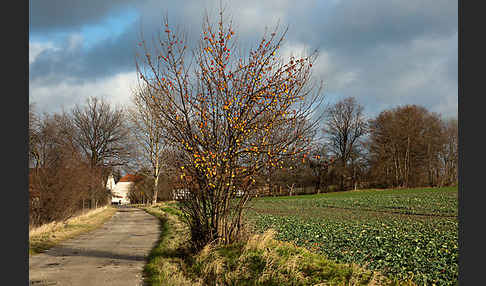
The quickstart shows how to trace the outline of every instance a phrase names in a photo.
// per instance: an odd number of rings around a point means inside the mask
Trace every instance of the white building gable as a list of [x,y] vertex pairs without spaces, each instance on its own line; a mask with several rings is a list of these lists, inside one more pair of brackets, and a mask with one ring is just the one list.
[[112,202],[116,202],[120,204],[126,204],[130,203],[130,201],[129,196],[128,196],[131,189],[134,184],[134,182],[118,182],[115,186],[113,191],[111,192],[113,193],[112,198]]
[[[138,177],[133,175],[128,174],[121,178],[119,182],[114,185],[112,189],[110,189],[112,193],[112,203],[124,204],[128,204],[130,203],[129,194],[134,185],[136,180],[139,179]],[[110,179],[109,177],[107,184],[107,188],[109,188],[108,185],[110,183]],[[113,176],[110,177],[113,178]],[[114,184],[114,179],[113,182]]]
[[112,174],[110,174],[107,181],[106,186],[106,188],[110,190],[111,191],[113,191],[115,187],[116,184],[114,178]]

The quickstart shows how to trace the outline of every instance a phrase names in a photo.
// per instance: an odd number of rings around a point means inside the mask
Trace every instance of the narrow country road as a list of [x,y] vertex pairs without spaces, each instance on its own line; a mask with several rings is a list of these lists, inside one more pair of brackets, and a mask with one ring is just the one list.
[[146,258],[158,239],[160,234],[159,222],[157,218],[148,214],[142,210],[133,208],[120,208],[110,220],[97,229],[69,240],[43,253],[29,257],[29,279],[30,285],[46,285],[79,286],[98,285],[137,286],[142,284],[142,273]]

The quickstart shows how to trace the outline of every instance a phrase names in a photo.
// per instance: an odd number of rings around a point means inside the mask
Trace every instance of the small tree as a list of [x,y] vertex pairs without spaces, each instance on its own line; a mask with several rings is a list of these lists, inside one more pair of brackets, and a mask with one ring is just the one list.
[[309,143],[309,136],[315,129],[316,121],[310,121],[313,109],[319,105],[321,98],[320,88],[314,93],[316,86],[311,84],[311,67],[316,58],[316,53],[300,58],[292,56],[284,63],[279,56],[279,50],[286,32],[277,35],[277,28],[269,35],[265,35],[247,56],[237,56],[234,33],[231,23],[227,23],[220,10],[218,23],[214,25],[206,15],[200,41],[193,54],[194,67],[188,64],[186,40],[182,33],[174,33],[166,18],[164,28],[154,52],[150,51],[145,41],[140,42],[144,55],[137,57],[137,70],[140,77],[152,92],[147,104],[154,110],[166,141],[181,154],[178,160],[179,174],[189,193],[182,202],[182,208],[189,226],[194,247],[200,248],[209,242],[230,243],[236,240],[241,229],[242,210],[252,195],[256,177],[269,167],[281,168],[282,158],[295,156],[306,151],[305,143]]
[[153,95],[154,90],[146,87],[141,87],[133,92],[132,99],[133,108],[130,108],[128,112],[132,127],[131,130],[134,135],[141,150],[142,156],[142,160],[149,163],[150,167],[147,171],[147,175],[153,179],[152,190],[152,205],[157,202],[159,180],[162,173],[163,161],[162,155],[168,152],[163,152],[166,146],[163,135],[163,129],[159,128],[156,114],[148,104]]
[[318,145],[313,148],[308,156],[307,162],[309,167],[313,174],[315,182],[315,189],[319,194],[326,181],[328,174],[329,169],[332,165],[334,163],[334,159],[328,158],[325,145]]

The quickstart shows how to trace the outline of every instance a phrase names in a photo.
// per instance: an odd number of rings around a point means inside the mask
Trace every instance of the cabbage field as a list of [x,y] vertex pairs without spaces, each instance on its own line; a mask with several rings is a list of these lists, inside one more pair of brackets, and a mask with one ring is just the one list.
[[380,272],[388,276],[402,280],[412,279],[419,285],[456,285],[458,280],[458,200],[457,187],[441,188],[350,191],[324,194],[287,197],[265,197],[251,201],[248,216],[252,225],[260,232],[273,227],[278,233],[277,239],[293,242],[298,245],[322,253],[338,262],[355,263]]

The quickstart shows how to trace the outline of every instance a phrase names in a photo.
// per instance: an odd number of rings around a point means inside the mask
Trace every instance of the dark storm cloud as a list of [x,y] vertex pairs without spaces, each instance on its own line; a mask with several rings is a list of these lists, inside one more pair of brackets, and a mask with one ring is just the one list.
[[424,35],[448,34],[457,29],[457,1],[427,1],[419,0],[397,1],[384,0],[368,1],[340,1],[330,16],[321,23],[323,44],[347,50],[356,50],[356,48],[372,48],[379,44],[385,44],[405,42]]
[[30,16],[29,23],[31,33],[45,33],[59,31],[66,31],[78,29],[84,25],[95,24],[100,22],[108,15],[117,13],[122,10],[133,6],[136,1],[124,0],[86,0],[82,1],[72,0],[29,0],[29,12]]
[[363,1],[359,0],[341,0],[335,5],[314,5],[308,2],[304,1],[289,9],[286,19],[291,25],[293,33],[288,36],[293,39],[310,42],[319,47],[354,53],[367,48],[373,48],[377,45],[395,44],[412,40],[414,38],[426,35],[435,36],[439,35],[450,34],[457,30],[457,1],[448,0],[436,1],[410,0],[406,1],[376,0]]
[[317,47],[321,52],[317,69],[327,83],[328,91],[336,96],[353,96],[364,105],[367,112],[373,115],[384,109],[406,104],[416,104],[423,105],[434,111],[451,113],[457,105],[457,1],[360,1],[355,1],[339,1],[335,6],[310,9],[291,9],[287,18],[294,22],[289,35],[289,41],[303,42],[312,48]]
[[75,37],[69,38],[64,41],[59,49],[47,49],[39,54],[29,68],[29,76],[31,80],[42,78],[55,78],[55,80],[62,80],[74,78],[87,79],[97,78],[98,79],[113,75],[120,72],[125,72],[134,69],[135,65],[135,51],[137,40],[137,35],[134,24],[120,35],[114,38],[109,38],[98,43],[90,49],[84,49],[82,45],[83,38],[79,38],[77,43],[73,43]]
[[[141,38],[141,31],[149,43],[160,29],[163,15],[170,10],[170,22],[192,28],[200,23],[200,14],[197,18],[198,24],[190,24],[196,18],[183,16],[190,10],[185,10],[183,5],[168,8],[163,5],[164,1],[158,1],[156,6],[144,6],[142,2],[136,2],[137,6],[130,7],[139,13],[139,17],[130,23],[120,35],[113,36],[107,35],[107,37],[89,48],[83,48],[83,38],[78,36],[79,42],[73,45],[73,36],[67,36],[57,49],[49,49],[39,54],[29,68],[29,76],[31,80],[36,80],[41,78],[59,81],[64,80],[70,80],[74,78],[85,79],[98,79],[113,75],[120,72],[126,72],[135,68],[135,57],[138,42]],[[51,14],[55,20],[49,21],[45,15],[37,15],[45,13],[53,13],[46,4],[39,10],[32,6],[32,19],[36,15],[44,20],[32,21],[31,34],[37,37],[43,36],[48,37],[49,33],[39,32],[48,29],[52,34],[56,31],[64,31],[76,27],[78,31],[83,25],[101,23],[105,15],[116,15],[125,5],[116,1],[105,1],[108,3],[93,5],[99,9],[80,7],[73,19],[63,16],[58,19]],[[52,8],[58,11],[71,10],[69,5],[58,5],[57,1],[48,1],[47,4],[52,4]],[[92,9],[97,11],[91,15]]]
[[[350,56],[343,56],[338,53],[330,53],[329,58],[334,59],[337,67],[332,76],[338,75],[342,72],[349,71],[355,71],[355,77],[346,86],[332,87],[336,77],[330,79],[330,86],[343,96],[353,96],[363,103],[367,112],[371,114],[376,114],[384,109],[406,104],[415,104],[422,105],[433,111],[451,113],[457,106],[457,71],[457,49],[455,45],[457,41],[457,34],[436,38],[428,37],[418,38],[402,44],[390,44],[363,51],[360,55]],[[448,105],[440,105],[445,101]]]
[[[365,107],[369,113],[375,113],[398,104],[417,103],[438,111],[450,111],[457,102],[457,1],[425,1],[421,0],[395,1],[388,0],[364,1],[359,0],[339,1],[230,1],[226,6],[239,35],[239,42],[245,47],[256,41],[266,27],[272,27],[279,20],[282,27],[289,26],[286,43],[288,47],[305,47],[309,50],[317,49],[321,52],[315,74],[327,83],[328,91],[338,96],[355,96]],[[34,1],[31,10],[31,34],[36,35],[47,35],[54,31],[77,31],[84,25],[102,23],[105,16],[120,14],[123,9],[134,9],[139,17],[117,36],[108,37],[86,50],[74,37],[68,39],[56,50],[44,50],[30,66],[30,80],[39,83],[53,84],[57,81],[73,81],[78,82],[98,80],[135,69],[134,58],[141,27],[146,40],[150,40],[161,25],[163,15],[168,14],[170,22],[186,30],[190,38],[199,36],[204,8],[208,9],[211,15],[215,17],[219,1],[169,1],[147,0],[143,1],[73,1],[67,4],[63,1]]]

